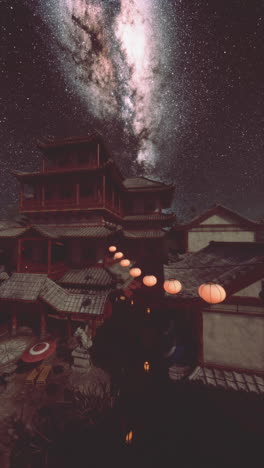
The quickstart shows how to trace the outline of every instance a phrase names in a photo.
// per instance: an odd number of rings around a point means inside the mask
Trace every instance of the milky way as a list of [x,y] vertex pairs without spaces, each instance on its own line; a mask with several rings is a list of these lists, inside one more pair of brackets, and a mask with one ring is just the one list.
[[164,89],[163,87],[167,72],[168,57],[165,38],[162,28],[162,23],[158,14],[162,13],[158,0],[122,0],[118,1],[64,0],[55,0],[46,3],[44,17],[49,19],[49,24],[58,43],[58,57],[67,76],[81,97],[97,118],[119,120],[124,132],[133,137],[138,149],[137,156],[138,162],[155,163],[158,153],[157,140],[165,110]]
[[56,138],[87,134],[96,129],[102,132],[110,154],[126,177],[141,174],[176,185],[173,206],[179,219],[186,219],[218,202],[234,209],[249,217],[263,217],[263,157],[264,135],[263,105],[264,99],[263,32],[264,10],[263,0],[239,1],[217,0],[0,0],[0,154],[1,214],[8,203],[16,203],[19,193],[14,178],[9,172],[13,169],[32,171],[38,170],[42,156],[37,149],[37,140],[52,136]]

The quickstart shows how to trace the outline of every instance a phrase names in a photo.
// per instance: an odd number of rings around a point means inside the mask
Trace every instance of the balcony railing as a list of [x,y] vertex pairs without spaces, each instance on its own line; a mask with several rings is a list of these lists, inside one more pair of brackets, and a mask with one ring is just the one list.
[[33,199],[24,199],[21,208],[23,210],[34,210],[39,211],[51,209],[56,209],[61,210],[59,209],[76,208],[103,208],[104,206],[116,214],[120,214],[119,210],[116,206],[112,206],[111,202],[105,201],[105,206],[101,198],[81,197],[80,196],[79,203],[77,203],[75,198],[63,199],[54,199],[44,200],[44,203],[42,204],[41,200]]
[[54,199],[44,200],[43,205],[41,200],[31,199],[24,199],[22,205],[22,210],[42,210],[58,208],[58,209],[63,208],[70,208],[74,207],[78,208],[79,206],[84,207],[94,207],[103,206],[103,202],[97,199],[93,198],[80,197],[78,205],[75,198],[61,199]]
[[59,165],[51,167],[45,166],[44,170],[43,172],[47,173],[58,172],[62,172],[60,173],[71,171],[76,171],[88,169],[97,169],[98,167],[97,163],[94,161],[90,163],[78,163],[65,165],[61,166]]

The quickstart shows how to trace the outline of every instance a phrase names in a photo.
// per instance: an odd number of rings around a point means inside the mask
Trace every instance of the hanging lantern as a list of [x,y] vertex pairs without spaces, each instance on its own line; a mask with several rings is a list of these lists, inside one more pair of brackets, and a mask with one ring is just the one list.
[[151,313],[151,311],[150,307],[147,307],[146,309],[146,313],[149,314]]
[[116,252],[117,249],[116,246],[110,246],[108,250],[110,250],[108,251],[112,253]]
[[130,261],[127,259],[123,259],[120,261],[120,265],[123,267],[128,267],[130,265]]
[[182,288],[182,287],[181,283],[178,280],[172,279],[168,280],[166,280],[163,285],[165,291],[170,294],[176,294],[180,292]]
[[134,301],[135,300],[131,299],[130,304],[133,305],[134,305]]
[[120,259],[125,255],[121,252],[116,252],[114,255],[114,259]]
[[152,287],[156,285],[157,283],[157,279],[154,275],[150,275],[148,276],[144,276],[143,281],[144,285],[149,286],[147,287]]
[[131,268],[129,272],[129,274],[133,277],[139,277],[141,274],[142,273],[140,268]]
[[125,441],[127,445],[130,445],[132,443],[133,437],[133,431],[131,430],[126,434]]
[[118,298],[122,301],[125,301],[126,299],[126,297],[124,296],[120,296],[120,298]]
[[206,302],[211,304],[215,304],[220,303],[224,301],[226,297],[226,293],[223,287],[217,284],[211,283],[206,283],[199,286],[198,292],[199,296]]
[[150,368],[150,365],[148,361],[144,362],[144,368],[145,372],[149,372]]

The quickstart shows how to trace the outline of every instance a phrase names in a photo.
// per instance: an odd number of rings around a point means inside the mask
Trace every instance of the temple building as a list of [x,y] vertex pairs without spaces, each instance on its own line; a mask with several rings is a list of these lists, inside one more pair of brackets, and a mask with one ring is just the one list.
[[187,252],[196,252],[208,245],[210,241],[247,242],[254,242],[260,238],[261,225],[255,221],[249,219],[222,205],[216,204],[189,222],[184,224],[175,224],[171,229],[168,238],[168,247],[176,251]]
[[76,326],[83,322],[89,322],[94,335],[97,326],[111,314],[111,299],[118,290],[127,289],[134,279],[129,276],[129,268],[120,267],[109,253],[108,246],[117,244],[134,265],[138,261],[146,273],[151,264],[151,271],[160,272],[162,263],[166,261],[165,228],[175,223],[175,215],[164,214],[163,210],[170,206],[174,190],[174,186],[141,177],[124,178],[112,159],[100,135],[96,133],[88,137],[68,138],[60,140],[51,140],[38,144],[43,153],[41,170],[37,172],[12,171],[20,185],[20,201],[19,210],[23,223],[3,225],[0,230],[0,248],[4,252],[3,269],[11,278],[3,280],[0,289],[1,320],[6,317],[12,318],[12,330],[15,334],[18,324],[35,323],[42,337],[49,330],[59,327],[71,333],[72,325]]
[[[174,319],[174,326],[179,338],[187,348],[193,350],[194,363],[197,367],[192,377],[213,385],[264,393],[264,287],[263,283],[264,271],[264,244],[255,242],[217,242],[211,241],[208,246],[192,254],[187,255],[180,261],[164,265],[164,279],[175,278],[182,283],[182,290],[175,296],[166,293],[164,300],[164,308]],[[222,285],[226,292],[226,298],[223,303],[209,304],[201,299],[198,294],[199,285],[209,282]],[[173,365],[170,373],[173,379]]]

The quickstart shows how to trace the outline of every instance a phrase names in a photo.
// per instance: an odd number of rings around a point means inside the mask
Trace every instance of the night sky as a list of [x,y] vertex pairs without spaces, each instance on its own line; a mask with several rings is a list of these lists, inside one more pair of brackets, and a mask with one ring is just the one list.
[[0,68],[1,209],[17,200],[18,188],[10,169],[35,170],[39,168],[41,156],[36,147],[37,141],[49,136],[62,136],[83,135],[95,129],[101,131],[114,158],[126,176],[137,174],[176,184],[174,207],[180,220],[187,219],[194,210],[198,213],[218,202],[256,219],[263,218],[264,174],[263,154],[264,138],[264,2],[260,0],[15,0],[0,0],[1,41]]

